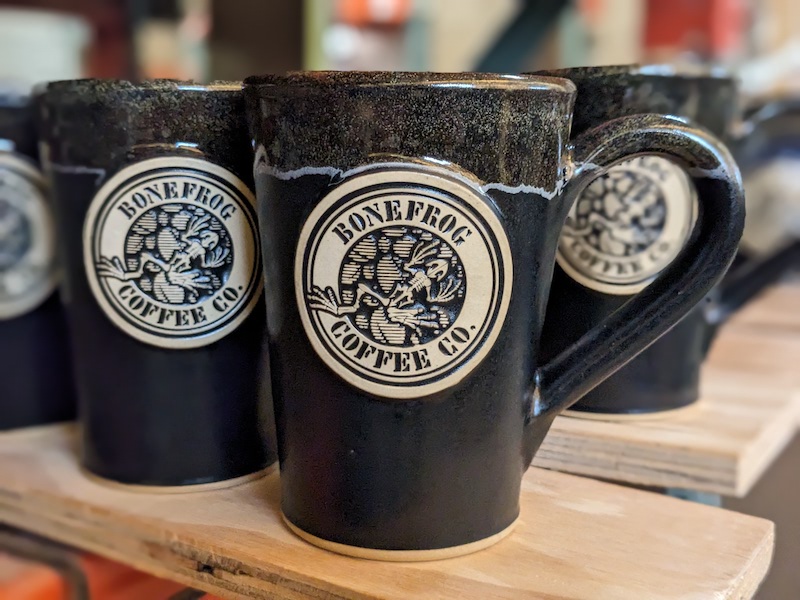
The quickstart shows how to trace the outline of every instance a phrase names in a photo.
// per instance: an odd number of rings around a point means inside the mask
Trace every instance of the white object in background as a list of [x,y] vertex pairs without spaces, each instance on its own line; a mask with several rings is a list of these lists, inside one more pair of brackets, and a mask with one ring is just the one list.
[[642,56],[644,31],[646,15],[646,3],[627,0],[606,0],[602,2],[579,2],[578,5],[581,9],[589,29],[591,42],[588,65],[611,65],[635,62]]
[[485,0],[435,0],[424,4],[429,25],[429,62],[427,66],[432,71],[450,71],[455,72],[472,70],[495,40],[515,17],[522,7],[520,0],[493,0],[489,3]]
[[792,93],[796,94],[800,93],[800,37],[789,41],[780,48],[768,55],[754,59],[743,64],[739,67],[738,74],[740,81],[740,93],[745,97],[753,98]]
[[6,87],[12,87],[26,93],[37,83],[54,80],[79,78],[85,75],[85,49],[91,37],[91,31],[87,22],[80,17],[51,11],[0,8],[0,79]]

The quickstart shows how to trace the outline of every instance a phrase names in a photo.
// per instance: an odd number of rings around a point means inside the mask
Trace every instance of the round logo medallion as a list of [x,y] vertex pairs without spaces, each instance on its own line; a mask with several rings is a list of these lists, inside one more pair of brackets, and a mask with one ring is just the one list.
[[40,173],[29,160],[14,154],[0,152],[0,319],[14,318],[34,309],[54,292],[57,282],[55,263],[55,240],[54,225],[48,201],[45,195],[45,183]]
[[116,326],[138,340],[165,348],[194,348],[217,341],[235,329],[251,312],[258,299],[262,286],[261,265],[253,193],[233,173],[206,161],[192,158],[166,157],[141,161],[120,171],[103,186],[92,201],[84,226],[84,259],[90,285],[99,305]]
[[444,390],[466,377],[490,350],[505,319],[512,287],[511,251],[503,228],[488,199],[476,188],[433,169],[377,168],[345,180],[319,202],[302,228],[295,264],[296,291],[302,321],[312,345],[329,367],[351,384],[367,392],[390,398],[413,398]]
[[575,202],[563,228],[557,254],[557,262],[567,274],[582,285],[603,293],[621,295],[633,294],[643,289],[677,256],[690,235],[696,215],[696,200],[694,188],[685,172],[665,158],[647,156],[633,159],[611,168],[609,172],[593,181]]

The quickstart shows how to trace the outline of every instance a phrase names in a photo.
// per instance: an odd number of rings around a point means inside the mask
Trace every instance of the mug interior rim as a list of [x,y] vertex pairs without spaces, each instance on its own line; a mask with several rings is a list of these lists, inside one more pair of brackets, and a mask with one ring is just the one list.
[[295,88],[302,87],[315,88],[346,87],[369,88],[392,87],[419,87],[442,88],[451,87],[474,88],[552,90],[570,94],[575,92],[574,84],[565,78],[532,73],[516,74],[469,72],[381,71],[350,71],[320,70],[318,71],[291,71],[284,74],[266,74],[247,77],[244,81],[244,88]]

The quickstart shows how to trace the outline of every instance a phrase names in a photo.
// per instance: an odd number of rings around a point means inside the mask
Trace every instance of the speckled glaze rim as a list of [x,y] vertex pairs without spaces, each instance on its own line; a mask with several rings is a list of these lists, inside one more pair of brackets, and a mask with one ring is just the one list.
[[690,66],[679,66],[659,63],[642,65],[636,63],[601,66],[573,67],[535,72],[554,77],[561,77],[569,79],[571,75],[580,74],[582,79],[623,75],[634,76],[649,79],[663,79],[692,81],[705,80],[734,84],[739,80],[729,71],[720,67]]
[[107,95],[134,91],[139,92],[173,92],[177,91],[196,92],[238,92],[242,90],[242,81],[226,81],[220,80],[207,83],[199,83],[189,80],[167,79],[157,79],[136,81],[121,79],[108,79],[88,78],[86,79],[62,80],[48,82],[37,88],[37,94],[62,94],[77,93],[83,95]]
[[454,87],[477,88],[518,89],[537,89],[558,90],[564,93],[575,93],[574,84],[566,79],[544,75],[461,72],[420,72],[398,71],[293,71],[283,74],[271,74],[251,76],[244,80],[244,86],[257,88],[302,87],[318,88],[335,86],[368,88],[383,87]]

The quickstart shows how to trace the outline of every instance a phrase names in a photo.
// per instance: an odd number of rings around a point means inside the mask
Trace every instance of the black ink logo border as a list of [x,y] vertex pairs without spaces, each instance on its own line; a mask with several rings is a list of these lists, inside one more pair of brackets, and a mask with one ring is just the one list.
[[[332,359],[339,367],[335,371],[350,383],[369,392],[389,398],[406,399],[425,395],[451,387],[468,375],[484,358],[494,344],[505,321],[513,283],[513,271],[510,247],[500,220],[489,199],[478,189],[453,177],[451,173],[432,168],[381,165],[344,179],[340,184],[376,178],[383,180],[371,184],[367,183],[335,199],[332,205],[315,214],[320,205],[310,215],[303,229],[295,260],[295,279],[297,300],[304,326],[311,327],[315,336],[308,336],[325,363]],[[448,207],[480,226],[480,238],[492,260],[492,277],[491,304],[477,334],[466,347],[451,360],[425,375],[423,380],[401,381],[418,375],[398,375],[383,379],[370,374],[348,356],[345,361],[316,315],[308,306],[307,294],[312,285],[312,257],[316,257],[322,234],[338,215],[356,205],[393,193],[412,194],[440,204],[445,197]],[[464,195],[474,199],[476,203],[483,203],[483,211],[464,200]],[[424,176],[428,181],[408,182],[409,176]],[[415,223],[415,227],[437,233],[428,227]],[[444,187],[460,188],[462,196]],[[493,225],[485,215],[490,214],[497,222]]]
[[[263,286],[262,261],[254,195],[233,172],[201,159],[184,157],[160,157],[141,161],[125,167],[106,182],[95,195],[84,223],[84,262],[90,284],[96,297],[102,296],[101,308],[107,313],[111,312],[129,327],[122,327],[112,318],[113,323],[125,332],[140,341],[161,347],[176,349],[187,349],[205,346],[221,339],[236,329],[252,311],[259,300]],[[243,212],[254,243],[254,265],[247,285],[243,291],[236,309],[231,311],[209,328],[197,333],[185,330],[172,333],[156,333],[151,325],[144,326],[118,307],[117,302],[109,292],[108,285],[98,277],[94,269],[99,253],[100,235],[116,200],[132,188],[157,180],[162,180],[166,176],[181,176],[208,183],[225,189]],[[94,207],[94,201],[102,197],[102,203]]]

